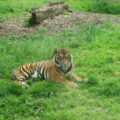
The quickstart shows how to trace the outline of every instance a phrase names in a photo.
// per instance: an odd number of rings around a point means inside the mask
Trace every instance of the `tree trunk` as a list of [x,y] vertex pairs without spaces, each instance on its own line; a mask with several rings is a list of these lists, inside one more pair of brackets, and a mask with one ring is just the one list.
[[29,21],[31,25],[32,24],[39,24],[44,20],[48,18],[53,18],[53,17],[64,13],[65,12],[72,12],[72,10],[70,10],[68,4],[66,4],[63,2],[50,2],[48,3],[43,6],[35,8],[32,8],[30,11],[31,15],[32,15]]

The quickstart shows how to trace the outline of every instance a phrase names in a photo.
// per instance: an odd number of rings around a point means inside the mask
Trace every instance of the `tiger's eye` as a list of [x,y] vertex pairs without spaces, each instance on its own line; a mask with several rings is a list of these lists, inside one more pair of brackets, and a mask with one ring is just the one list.
[[62,57],[58,57],[58,60],[62,60],[63,58]]
[[71,56],[68,57],[69,61],[71,61]]

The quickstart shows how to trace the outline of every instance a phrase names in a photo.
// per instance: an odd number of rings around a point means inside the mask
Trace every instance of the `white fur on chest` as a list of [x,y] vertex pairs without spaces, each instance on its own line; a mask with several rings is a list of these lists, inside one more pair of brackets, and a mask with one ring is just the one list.
[[38,72],[36,70],[32,75],[31,77],[34,78],[38,77]]

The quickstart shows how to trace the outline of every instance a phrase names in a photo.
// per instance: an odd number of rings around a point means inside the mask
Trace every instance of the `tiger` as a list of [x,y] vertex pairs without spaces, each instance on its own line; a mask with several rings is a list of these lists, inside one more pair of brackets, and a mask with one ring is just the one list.
[[63,83],[68,85],[72,87],[76,87],[79,86],[75,83],[66,79],[66,76],[70,76],[73,79],[80,82],[87,81],[87,79],[81,78],[80,78],[72,73],[73,69],[73,62],[72,53],[71,55],[70,50],[60,49],[54,51],[53,56],[51,60],[46,60],[38,62],[30,63],[28,63],[16,68],[13,72],[12,74],[12,78],[16,84],[22,85],[23,87],[28,88],[29,86],[26,82],[26,80],[29,80],[31,78],[35,78],[37,77],[43,80],[51,80]]

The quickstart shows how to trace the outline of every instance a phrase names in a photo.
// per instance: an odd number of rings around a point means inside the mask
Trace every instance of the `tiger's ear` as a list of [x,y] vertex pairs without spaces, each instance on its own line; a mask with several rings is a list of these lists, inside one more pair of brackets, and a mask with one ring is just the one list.
[[52,56],[53,57],[58,51],[59,50],[55,49]]
[[58,53],[59,50],[55,49],[54,54]]
[[69,49],[66,50],[69,52],[71,52],[71,50]]

